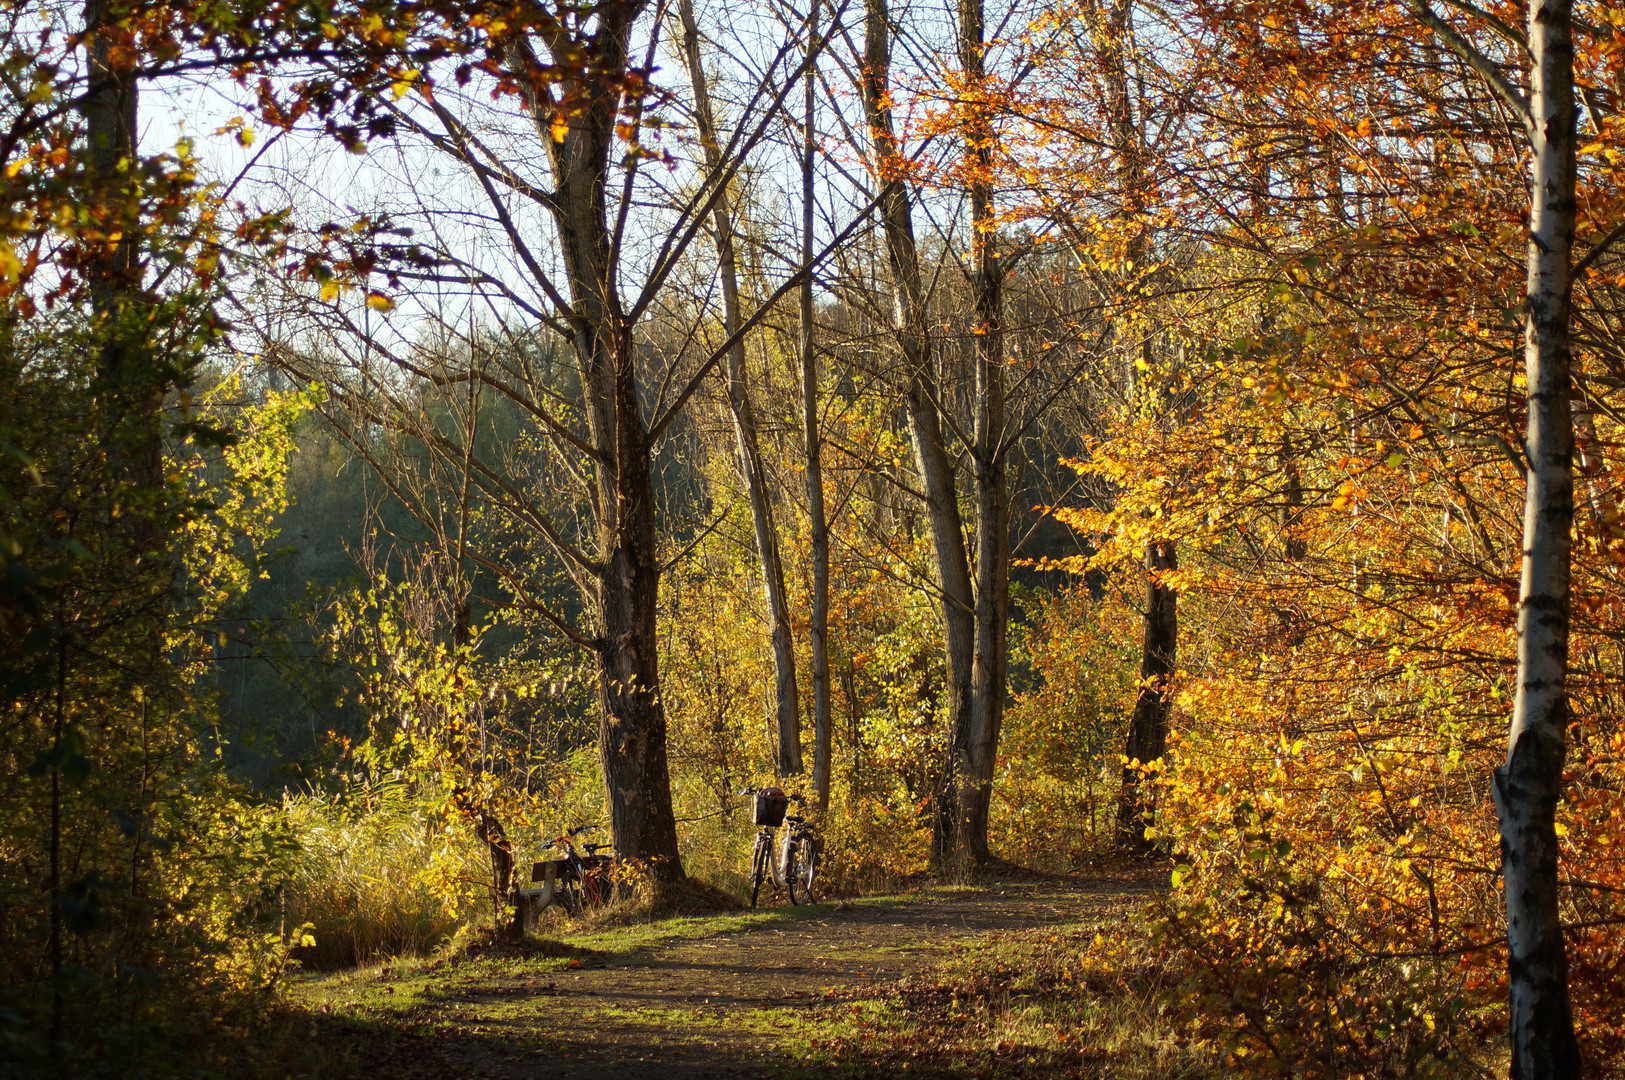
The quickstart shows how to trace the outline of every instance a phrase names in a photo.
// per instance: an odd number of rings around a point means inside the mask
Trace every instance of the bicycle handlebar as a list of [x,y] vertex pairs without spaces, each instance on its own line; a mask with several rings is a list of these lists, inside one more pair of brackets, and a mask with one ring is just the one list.
[[[589,823],[567,830],[563,835],[542,843],[536,850],[546,850],[554,848],[559,845],[561,841],[566,842],[579,834],[600,828],[598,823]],[[596,845],[600,847],[609,845]],[[590,848],[592,845],[584,845]]]
[[[752,786],[746,786],[737,793],[738,796],[748,796],[759,792],[765,789]],[[793,793],[785,796],[791,801],[804,805],[806,801],[804,797],[798,793]]]

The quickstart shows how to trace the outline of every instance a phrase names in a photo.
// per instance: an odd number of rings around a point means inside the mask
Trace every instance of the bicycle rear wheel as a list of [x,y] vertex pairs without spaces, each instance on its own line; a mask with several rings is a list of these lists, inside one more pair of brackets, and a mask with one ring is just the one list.
[[792,903],[811,904],[815,902],[814,889],[818,859],[816,842],[810,837],[803,837],[797,841],[792,850],[788,878],[788,887]]
[[804,881],[804,893],[809,904],[816,902],[816,884],[820,860],[821,842],[815,837],[811,837],[806,841],[807,853]]

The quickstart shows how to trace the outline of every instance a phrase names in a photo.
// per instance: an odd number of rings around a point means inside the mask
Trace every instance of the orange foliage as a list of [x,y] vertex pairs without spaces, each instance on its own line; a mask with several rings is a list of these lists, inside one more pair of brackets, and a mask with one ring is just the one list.
[[[1213,87],[1192,152],[1168,169],[1156,197],[1181,220],[1157,234],[1166,262],[1137,316],[1179,340],[1079,470],[1105,494],[1094,507],[1065,513],[1098,547],[1076,570],[1134,562],[1150,537],[1180,541],[1181,649],[1175,737],[1160,778],[1156,833],[1178,860],[1164,926],[1191,964],[1200,995],[1185,1003],[1192,1027],[1242,1066],[1336,1077],[1446,1074],[1496,1065],[1506,1020],[1499,842],[1489,778],[1507,752],[1522,516],[1520,338],[1527,183],[1519,144],[1495,118],[1487,97],[1402,6],[1352,1],[1319,7],[1196,1],[1185,10],[1199,47],[1163,83],[1199,75]],[[1625,612],[1625,425],[1620,424],[1618,256],[1604,256],[1577,295],[1578,465],[1569,787],[1559,812],[1573,1007],[1589,1074],[1620,1075],[1625,895],[1624,681],[1620,648]],[[1604,232],[1620,215],[1615,119],[1603,109],[1599,141],[1582,161],[1582,227]],[[1599,87],[1617,82],[1621,51],[1590,37],[1580,67]],[[1207,300],[1197,307],[1183,297],[1185,284],[1200,283]],[[1490,5],[1503,21],[1521,23],[1521,11]]]

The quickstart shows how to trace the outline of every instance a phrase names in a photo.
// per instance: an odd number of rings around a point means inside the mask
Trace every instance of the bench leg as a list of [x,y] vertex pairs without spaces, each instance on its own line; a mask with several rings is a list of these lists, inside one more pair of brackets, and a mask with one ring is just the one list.
[[522,927],[525,934],[534,933],[539,914],[552,903],[556,896],[557,878],[555,867],[552,862],[544,863],[543,881],[541,889],[521,890],[518,895]]

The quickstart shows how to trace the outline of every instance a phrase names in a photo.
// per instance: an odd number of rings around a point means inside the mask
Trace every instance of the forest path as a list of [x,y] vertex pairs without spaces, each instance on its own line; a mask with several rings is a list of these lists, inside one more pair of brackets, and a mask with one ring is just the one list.
[[1042,927],[1071,927],[1116,917],[1152,889],[1145,879],[1098,877],[996,883],[985,887],[931,890],[902,897],[874,898],[653,923],[586,936],[583,940],[603,947],[565,946],[542,954],[487,957],[413,971],[388,967],[312,981],[300,996],[326,1021],[346,1060],[330,1074],[420,1080],[474,1077],[490,1080],[590,1077],[608,1080],[688,1080],[823,1073],[813,1066],[821,1039],[862,1008],[847,991],[874,988],[923,971],[964,949]]

